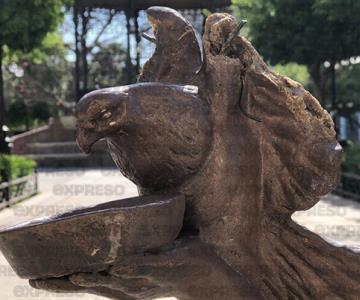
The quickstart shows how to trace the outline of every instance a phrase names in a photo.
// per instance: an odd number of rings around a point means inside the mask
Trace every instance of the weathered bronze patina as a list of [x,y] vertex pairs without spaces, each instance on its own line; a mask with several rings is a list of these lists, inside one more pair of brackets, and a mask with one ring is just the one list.
[[81,208],[51,217],[43,218],[20,224],[5,230],[0,231],[0,249],[16,273],[22,278],[33,279],[66,276],[75,272],[91,272],[104,270],[111,266],[119,259],[126,255],[147,251],[171,244],[177,237],[182,227],[185,205],[184,196],[151,195],[107,202],[93,207]]
[[97,273],[74,273],[62,278],[40,279],[31,282],[32,286],[53,291],[88,292],[116,299],[152,299],[157,297],[174,296],[180,299],[198,300],[213,299],[360,299],[360,255],[349,249],[334,246],[292,221],[291,216],[295,211],[309,209],[337,185],[342,151],[336,140],[331,118],[314,97],[299,84],[285,77],[273,73],[246,39],[237,34],[239,27],[233,17],[227,14],[214,14],[207,18],[203,40],[203,50],[199,45],[192,26],[175,11],[167,8],[153,7],[148,10],[149,21],[155,32],[156,52],[145,65],[138,84],[96,91],[85,96],[78,105],[78,143],[85,152],[90,151],[91,145],[101,138],[106,138],[113,158],[122,173],[137,184],[142,195],[164,194],[184,194],[186,201],[185,217],[182,232],[171,246],[124,257],[107,269]]

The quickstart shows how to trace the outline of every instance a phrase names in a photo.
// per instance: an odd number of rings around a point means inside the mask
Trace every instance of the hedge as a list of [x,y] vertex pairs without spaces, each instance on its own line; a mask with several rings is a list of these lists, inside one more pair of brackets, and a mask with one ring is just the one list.
[[17,178],[26,176],[31,174],[35,172],[36,166],[36,162],[32,160],[22,156],[14,155],[6,155],[2,154],[4,155],[0,155],[0,182],[8,180],[13,180]]

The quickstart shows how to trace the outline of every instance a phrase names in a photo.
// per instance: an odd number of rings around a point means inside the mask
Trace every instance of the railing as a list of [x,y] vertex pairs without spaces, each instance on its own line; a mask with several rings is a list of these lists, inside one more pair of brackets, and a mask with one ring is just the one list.
[[355,199],[359,201],[360,201],[360,176],[352,173],[342,173],[341,175],[341,179],[340,183],[336,189],[335,192],[338,194]]
[[8,182],[4,182],[0,184],[0,209],[7,207],[18,202],[36,194],[38,190],[37,172],[33,174],[28,176],[15,179]]

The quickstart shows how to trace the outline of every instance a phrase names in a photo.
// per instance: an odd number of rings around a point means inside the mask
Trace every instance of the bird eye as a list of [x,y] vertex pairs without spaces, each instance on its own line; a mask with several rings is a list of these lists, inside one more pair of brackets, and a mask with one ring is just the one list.
[[111,112],[106,110],[102,110],[101,113],[102,113],[101,118],[106,119],[110,118],[112,115],[112,113]]
[[108,112],[104,113],[102,117],[107,119],[111,117],[112,115],[112,113],[111,112]]

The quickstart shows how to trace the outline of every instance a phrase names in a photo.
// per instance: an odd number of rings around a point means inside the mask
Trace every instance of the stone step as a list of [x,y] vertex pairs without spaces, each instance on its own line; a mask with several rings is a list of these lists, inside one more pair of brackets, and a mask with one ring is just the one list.
[[41,142],[60,142],[75,141],[75,131],[73,130],[59,129],[52,129],[54,130],[50,130],[42,132],[33,137],[32,141],[36,143]]
[[96,153],[88,155],[81,153],[48,153],[46,154],[29,154],[25,156],[36,161],[39,167],[100,167],[114,167],[115,165],[111,157],[108,153]]
[[[75,141],[64,141],[62,142],[41,142],[29,143],[27,147],[27,154],[44,154],[67,153],[82,153]],[[105,141],[103,140],[96,143],[92,148],[92,152],[96,153],[100,153],[107,152],[108,148]]]
[[76,142],[72,142],[71,141],[67,142],[40,142],[32,143],[28,144],[28,152],[31,154],[45,154],[66,153],[79,153],[81,152]]

